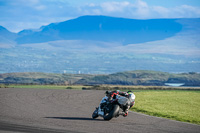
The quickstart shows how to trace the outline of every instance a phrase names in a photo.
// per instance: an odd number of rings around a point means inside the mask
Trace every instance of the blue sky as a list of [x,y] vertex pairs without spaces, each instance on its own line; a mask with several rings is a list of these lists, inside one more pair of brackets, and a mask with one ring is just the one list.
[[80,16],[87,15],[106,15],[108,16],[119,17],[137,19],[143,19],[166,18],[200,18],[200,0],[0,0],[0,24],[9,30],[13,32],[18,32],[24,29],[36,29],[44,25],[51,24],[49,23],[59,22],[75,18]]

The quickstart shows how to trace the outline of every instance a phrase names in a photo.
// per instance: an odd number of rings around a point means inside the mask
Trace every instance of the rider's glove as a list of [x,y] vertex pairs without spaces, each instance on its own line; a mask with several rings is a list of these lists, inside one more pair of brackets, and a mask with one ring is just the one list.
[[125,92],[125,96],[128,96],[130,94],[126,93]]

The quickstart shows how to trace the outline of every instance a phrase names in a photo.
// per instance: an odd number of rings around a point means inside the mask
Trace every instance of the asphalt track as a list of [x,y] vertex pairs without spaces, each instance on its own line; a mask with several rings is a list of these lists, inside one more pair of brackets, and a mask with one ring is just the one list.
[[172,133],[200,133],[200,126],[198,125],[186,123],[160,118],[145,115],[138,113],[133,112],[129,112],[128,118],[121,116],[110,121],[105,121],[100,117],[93,120],[91,117],[92,113],[104,95],[104,91],[80,90],[62,90],[40,89],[27,89],[5,88],[0,88],[0,133],[22,133],[26,132],[31,133],[77,133],[87,132],[110,133],[114,132],[115,133],[119,132],[120,133]]

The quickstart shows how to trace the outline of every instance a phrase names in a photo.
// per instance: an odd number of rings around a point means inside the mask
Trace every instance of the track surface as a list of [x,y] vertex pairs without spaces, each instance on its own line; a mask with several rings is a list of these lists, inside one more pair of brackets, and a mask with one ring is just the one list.
[[200,126],[192,124],[184,123],[155,117],[143,115],[138,113],[130,112],[129,113],[128,117],[121,117],[115,118],[110,121],[105,121],[101,118],[91,119],[91,116],[95,108],[99,103],[101,99],[104,95],[104,91],[92,91],[87,90],[83,91],[79,90],[63,90],[27,89],[5,88],[0,88],[0,133],[26,132],[35,133],[60,133],[95,132],[103,133],[107,132],[112,133],[112,132],[127,133],[131,132],[138,133],[152,132],[153,133],[157,132],[162,133],[200,133]]

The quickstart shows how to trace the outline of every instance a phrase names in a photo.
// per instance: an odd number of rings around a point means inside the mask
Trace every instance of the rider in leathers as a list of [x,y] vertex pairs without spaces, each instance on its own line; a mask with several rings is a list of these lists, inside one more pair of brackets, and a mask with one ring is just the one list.
[[108,97],[104,97],[101,102],[99,107],[98,114],[103,116],[104,114],[103,110],[101,108],[102,103],[106,101],[104,100],[107,100],[116,99],[116,98],[118,95],[121,96],[128,98],[128,102],[123,106],[123,114],[122,114],[125,118],[128,114],[129,107],[130,109],[135,103],[135,96],[132,91],[124,92],[117,90],[119,91],[115,91],[109,92],[111,91],[106,91],[106,96]]

